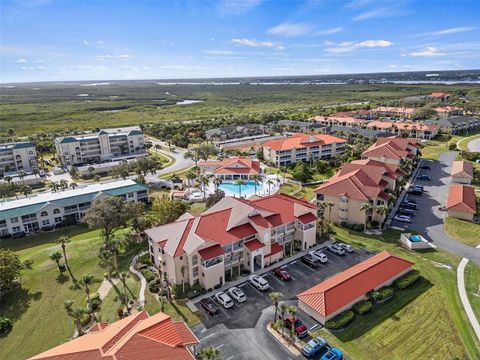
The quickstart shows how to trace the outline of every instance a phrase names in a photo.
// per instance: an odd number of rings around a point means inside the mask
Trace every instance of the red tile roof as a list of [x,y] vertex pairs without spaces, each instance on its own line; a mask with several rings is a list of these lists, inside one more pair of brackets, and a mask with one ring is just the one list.
[[475,192],[474,188],[470,186],[466,186],[458,184],[454,184],[450,185],[448,197],[447,207],[449,211],[450,210],[472,214],[476,214],[476,199]]
[[341,143],[345,143],[347,140],[343,139],[329,135],[322,134],[310,135],[301,133],[297,133],[290,137],[284,139],[272,140],[265,143],[263,147],[268,147],[274,150],[290,150],[294,148],[301,148],[324,145],[324,144]]
[[271,244],[271,250],[269,254],[265,255],[265,257],[270,257],[278,253],[283,252],[283,246],[279,244],[276,242],[275,242]]
[[214,246],[209,247],[198,251],[202,259],[206,261],[221,255],[225,254],[225,252],[222,246],[218,245],[214,245]]
[[435,98],[439,98],[448,97],[450,96],[450,94],[441,92],[433,92],[435,93],[431,93],[430,96]]
[[473,169],[473,164],[469,162],[465,161],[454,161],[452,167],[451,175],[453,176],[457,176],[468,177],[468,178],[473,179],[474,170]]
[[409,108],[391,107],[379,107],[371,111],[375,112],[390,113],[407,114],[412,114],[417,110],[414,108]]
[[111,324],[101,323],[95,326],[83,336],[58,346],[31,358],[36,359],[65,360],[116,359],[179,360],[195,359],[185,345],[197,344],[198,340],[183,322],[173,322],[169,315],[158,313],[150,317],[144,310]]
[[437,113],[448,113],[452,112],[459,111],[463,110],[463,108],[454,106],[447,106],[443,107],[439,107],[434,109]]
[[258,239],[255,239],[244,243],[244,245],[248,248],[250,252],[252,252],[265,246],[265,245],[261,243]]
[[318,220],[318,217],[315,215],[311,213],[306,213],[308,214],[304,214],[298,217],[298,220],[304,224],[307,224]]
[[407,158],[411,152],[410,146],[419,147],[418,143],[414,140],[405,138],[393,137],[387,137],[385,138],[377,139],[376,143],[371,146],[366,150],[362,153],[362,157],[384,157],[390,159],[398,159],[398,160]]
[[328,316],[345,306],[352,303],[370,291],[382,285],[401,273],[406,270],[412,267],[414,263],[392,255],[386,251],[384,251],[346,270],[331,277],[319,284],[297,295],[298,299],[323,316]]
[[186,241],[193,224],[194,220],[195,219],[189,219],[181,238],[176,249],[174,256],[180,256],[184,254],[185,252],[183,247],[184,247]]
[[260,169],[260,162],[257,160],[255,160],[238,156],[233,158],[227,158],[222,161],[203,161],[199,162],[199,167],[216,167],[213,173],[224,174],[252,174],[259,173]]

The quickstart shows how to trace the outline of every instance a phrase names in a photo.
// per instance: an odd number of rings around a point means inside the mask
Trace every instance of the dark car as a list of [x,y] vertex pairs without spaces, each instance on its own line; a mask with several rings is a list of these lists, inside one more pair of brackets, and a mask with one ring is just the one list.
[[423,165],[422,164],[421,169],[426,170],[431,170],[431,167],[427,165]]
[[312,268],[317,268],[319,267],[319,263],[312,255],[308,254],[301,257],[301,261],[305,264]]
[[423,194],[423,192],[419,189],[412,189],[408,191],[408,195],[409,194],[413,196],[422,196]]
[[300,338],[302,338],[308,335],[308,330],[306,326],[301,322],[301,320],[295,317],[289,316],[284,320],[284,324],[286,328],[291,329],[292,327],[292,322],[293,324],[294,330],[296,335]]
[[427,181],[431,181],[431,177],[429,175],[423,174],[421,176],[420,174],[417,178],[418,180]]
[[411,209],[404,208],[400,208],[398,213],[401,215],[406,215],[411,217],[415,217],[415,211]]
[[211,298],[206,298],[200,301],[200,302],[202,306],[207,312],[207,313],[211,315],[215,315],[217,314],[219,310],[217,306]]
[[411,202],[404,202],[403,204],[402,202],[402,207],[406,209],[416,210],[417,208],[416,204]]
[[403,202],[407,203],[407,202],[415,204],[417,204],[416,200],[408,198],[409,197],[406,197]]
[[272,270],[272,271],[275,276],[280,279],[284,281],[289,281],[291,280],[291,276],[290,275],[284,268],[278,267]]

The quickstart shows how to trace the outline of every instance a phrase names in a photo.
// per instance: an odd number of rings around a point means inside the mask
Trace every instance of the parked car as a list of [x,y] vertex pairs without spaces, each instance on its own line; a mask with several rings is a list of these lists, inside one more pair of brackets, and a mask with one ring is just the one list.
[[269,284],[267,280],[266,280],[262,277],[255,275],[250,275],[248,279],[249,283],[259,290],[264,291],[265,291],[269,288]]
[[415,190],[419,190],[424,191],[424,187],[425,186],[421,185],[414,184],[412,188]]
[[321,360],[339,360],[343,359],[343,353],[340,349],[336,348],[332,348],[325,354],[321,357]]
[[238,302],[241,302],[239,303],[246,301],[246,296],[243,292],[242,290],[237,287],[233,287],[228,290],[229,295]]
[[409,194],[413,196],[421,196],[423,195],[423,191],[420,189],[411,189],[408,191],[408,195]]
[[421,169],[426,170],[431,170],[431,167],[427,165],[423,165],[422,164]]
[[310,251],[309,254],[321,263],[326,263],[328,260],[327,256],[322,252],[318,250],[316,251]]
[[319,261],[311,255],[309,254],[307,254],[303,256],[302,255],[301,260],[302,262],[312,268],[318,268],[319,266]]
[[425,181],[431,181],[431,177],[429,175],[423,174],[421,176],[420,174],[417,178],[418,180]]
[[208,314],[212,315],[216,315],[217,314],[219,310],[217,306],[211,298],[205,298],[200,301],[202,307],[206,310]]
[[398,212],[399,215],[406,215],[411,217],[415,217],[415,211],[411,209],[401,207]]
[[324,338],[320,336],[317,337],[310,340],[307,344],[306,343],[302,349],[302,354],[308,358],[311,357],[315,356],[323,347],[327,346],[327,340]]
[[214,295],[215,299],[221,304],[223,305],[223,307],[227,309],[233,307],[234,305],[234,304],[232,300],[226,293],[222,292],[218,292],[218,293]]
[[353,250],[352,246],[344,243],[336,243],[340,246],[348,253],[354,252],[353,251]]
[[327,247],[327,249],[331,252],[337,255],[341,255],[339,256],[345,255],[345,251],[341,246],[337,244],[334,244]]
[[417,204],[416,200],[412,199],[410,199],[407,195],[404,200],[404,202],[408,202],[410,203]]
[[291,276],[290,275],[285,268],[278,267],[274,269],[273,268],[272,272],[276,277],[284,281],[289,281],[291,280]]
[[300,338],[304,337],[308,335],[308,331],[307,327],[303,324],[301,320],[295,317],[295,318],[292,316],[288,316],[284,321],[284,325],[289,329],[293,328],[292,327],[292,321],[293,323],[294,330],[296,334],[296,335]]
[[394,221],[400,222],[403,223],[411,223],[411,217],[410,217],[406,215],[397,215],[395,216],[394,217]]
[[412,201],[406,201],[408,202],[403,202],[401,206],[407,209],[416,210],[417,208],[416,203],[410,202]]

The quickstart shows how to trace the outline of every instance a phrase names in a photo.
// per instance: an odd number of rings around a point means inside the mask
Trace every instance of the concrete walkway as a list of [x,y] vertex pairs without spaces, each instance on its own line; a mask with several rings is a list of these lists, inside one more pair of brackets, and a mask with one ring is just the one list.
[[480,152],[480,138],[476,138],[478,139],[471,140],[467,145],[468,150],[471,152]]
[[116,285],[119,281],[119,279],[117,278],[113,278],[110,282],[108,279],[104,279],[97,292],[98,292],[101,300],[105,300],[104,299],[108,294],[115,284]]
[[135,266],[139,257],[146,253],[147,252],[142,252],[134,257],[132,260],[129,270],[134,274],[138,276],[141,282],[141,286],[138,299],[139,303],[140,306],[144,307],[145,303],[146,280],[141,272],[137,271],[135,268]]
[[[467,316],[472,326],[479,341],[480,341],[480,325],[474,313],[468,298],[465,286],[465,282],[464,275],[465,268],[469,260],[467,258],[463,258],[460,263],[457,269],[457,284],[460,297]],[[480,249],[480,244],[476,247]]]

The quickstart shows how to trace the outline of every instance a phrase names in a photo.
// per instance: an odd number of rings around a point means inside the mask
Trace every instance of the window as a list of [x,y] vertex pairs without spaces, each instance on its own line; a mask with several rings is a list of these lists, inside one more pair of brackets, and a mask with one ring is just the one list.
[[199,271],[198,266],[194,267],[193,266],[192,273],[193,278],[194,278],[198,277]]
[[48,212],[44,211],[41,212],[41,217],[45,217],[48,216]]
[[341,196],[340,200],[342,204],[343,203],[348,203],[348,197],[344,196]]
[[6,222],[6,220],[0,220],[0,228],[3,227],[7,227]]
[[60,209],[56,208],[58,209],[54,209],[53,212],[53,214],[59,214],[60,213]]
[[194,266],[198,264],[198,255],[193,255],[192,258],[192,265]]
[[18,221],[18,217],[14,217],[10,219],[10,221],[13,225],[13,223],[18,223],[19,219]]
[[50,225],[49,219],[45,219],[47,220],[42,220],[42,225],[45,226]]
[[62,221],[62,217],[57,217],[54,219],[55,223],[61,223]]
[[21,230],[20,226],[16,226],[12,228],[12,232],[15,233],[20,232]]

